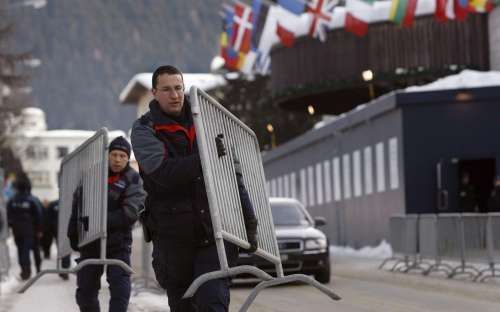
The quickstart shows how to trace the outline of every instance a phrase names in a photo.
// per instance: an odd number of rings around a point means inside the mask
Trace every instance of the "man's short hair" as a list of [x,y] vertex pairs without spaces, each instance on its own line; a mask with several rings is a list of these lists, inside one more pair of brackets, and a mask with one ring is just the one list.
[[158,76],[165,74],[174,75],[180,75],[183,81],[183,76],[181,71],[177,68],[171,65],[165,65],[158,67],[154,72],[152,78],[152,88],[156,90]]

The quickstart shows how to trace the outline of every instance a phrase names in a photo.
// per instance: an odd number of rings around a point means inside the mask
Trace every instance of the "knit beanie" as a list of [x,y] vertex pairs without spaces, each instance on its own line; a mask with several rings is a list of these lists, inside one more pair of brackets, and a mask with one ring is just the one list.
[[126,153],[130,159],[131,150],[131,146],[129,142],[122,136],[120,136],[111,141],[111,142],[109,146],[109,152],[111,152],[113,150],[120,150]]

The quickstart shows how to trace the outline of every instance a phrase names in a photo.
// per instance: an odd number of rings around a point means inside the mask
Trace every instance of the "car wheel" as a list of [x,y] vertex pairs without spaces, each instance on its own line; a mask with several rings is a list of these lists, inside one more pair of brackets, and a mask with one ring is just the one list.
[[314,278],[319,282],[323,284],[326,284],[330,282],[330,265],[326,265],[328,266],[315,273],[314,276]]

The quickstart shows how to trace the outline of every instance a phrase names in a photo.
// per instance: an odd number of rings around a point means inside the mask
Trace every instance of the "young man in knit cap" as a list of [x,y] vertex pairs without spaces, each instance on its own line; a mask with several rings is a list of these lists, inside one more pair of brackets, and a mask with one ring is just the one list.
[[[205,273],[215,271],[220,269],[217,251],[214,241],[213,229],[198,149],[195,130],[188,100],[184,95],[184,83],[182,73],[175,67],[168,65],[157,68],[152,77],[152,91],[154,98],[149,105],[149,111],[134,123],[131,138],[135,154],[148,196],[146,203],[147,216],[144,221],[151,233],[153,244],[153,267],[158,282],[166,291],[171,312],[228,312],[230,297],[228,279],[215,279],[202,284],[192,299],[182,299],[183,295],[194,279]],[[250,244],[249,252],[254,252],[257,248],[257,220],[247,191],[244,186],[239,162],[235,159],[236,176],[248,240]],[[235,245],[227,243],[225,249],[229,265],[233,265],[238,256],[238,250]],[[224,146],[217,146],[218,152],[224,153]]]
[[[109,146],[108,202],[107,213],[107,239],[106,254],[108,259],[116,259],[121,260],[130,265],[130,260],[132,240],[132,227],[138,218],[138,212],[144,204],[145,194],[139,174],[129,166],[131,147],[125,138],[119,137],[111,142]],[[87,265],[77,272],[77,281],[76,300],[81,312],[100,312],[98,294],[100,287],[100,282],[104,267],[100,265]],[[131,289],[130,274],[117,265],[108,265],[106,274],[110,292],[109,312],[126,312],[128,307]],[[80,257],[77,262],[92,258],[100,258],[100,241],[96,241],[79,249]],[[76,214],[72,213],[68,233],[73,248],[77,250],[77,223]]]

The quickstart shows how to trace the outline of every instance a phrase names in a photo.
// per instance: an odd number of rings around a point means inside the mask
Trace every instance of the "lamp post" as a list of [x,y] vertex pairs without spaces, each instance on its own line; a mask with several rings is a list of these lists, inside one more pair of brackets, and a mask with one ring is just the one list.
[[374,76],[373,72],[370,70],[366,70],[362,72],[362,77],[364,81],[368,83],[369,92],[370,100],[373,100],[375,97],[375,93],[373,83],[372,83]]
[[271,147],[271,149],[274,149],[276,146],[276,138],[273,125],[270,123],[269,122],[266,126],[266,129],[270,135]]
[[307,109],[309,114],[310,115],[314,115],[315,113],[315,109],[313,105],[308,105]]

